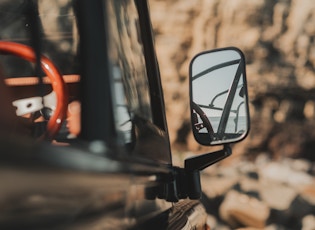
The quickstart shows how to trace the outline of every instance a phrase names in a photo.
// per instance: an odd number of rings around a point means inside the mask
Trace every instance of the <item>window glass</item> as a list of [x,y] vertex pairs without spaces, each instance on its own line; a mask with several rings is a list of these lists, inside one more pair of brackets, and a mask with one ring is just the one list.
[[109,36],[110,58],[114,83],[114,101],[116,124],[117,129],[129,151],[135,155],[160,161],[166,163],[170,163],[169,145],[167,135],[153,124],[149,87],[143,44],[141,38],[141,33],[138,12],[134,0],[112,0],[107,2],[109,25]]
[[[59,68],[63,75],[78,73],[77,68],[78,64],[77,57],[77,49],[79,40],[76,26],[75,17],[72,6],[72,0],[58,1],[51,1],[39,0],[37,3],[40,22],[40,38],[41,52],[53,61],[55,65]],[[2,0],[0,4],[0,39],[2,40],[20,43],[27,45],[31,45],[30,37],[30,33],[32,30],[30,23],[26,15],[27,5],[28,1],[20,0]],[[2,66],[6,66],[5,74],[9,77],[34,76],[34,71],[31,64],[19,58],[11,56],[0,55]]]
[[123,0],[121,1],[113,0],[108,2],[108,12],[110,35],[109,41],[110,57],[115,88],[114,89],[114,101],[116,109],[116,115],[115,113],[117,127],[124,137],[126,142],[131,141],[132,120],[135,116],[148,121],[152,122],[152,118],[150,104],[149,90],[142,42],[140,36],[138,17],[136,6],[133,1]]
[[[39,1],[11,0],[0,0],[0,40],[27,45],[31,48],[36,44],[42,54],[49,58],[68,84],[69,92],[69,102],[75,102],[76,111],[80,110],[80,104],[77,99],[78,85],[80,78],[78,74],[78,46],[79,40],[72,0],[55,1],[37,0]],[[0,59],[0,69],[5,78],[6,83],[10,86],[10,92],[12,103],[18,112],[17,116],[25,118],[27,124],[30,123],[27,127],[27,134],[35,138],[43,134],[46,128],[46,124],[53,113],[57,103],[50,84],[46,84],[48,80],[43,71],[42,75],[44,84],[39,86],[38,74],[35,70],[34,63],[24,60],[21,55],[7,55],[1,52]],[[76,119],[71,119],[71,128],[65,120],[56,138],[57,139],[64,142],[77,136],[80,131],[80,113],[76,112]],[[68,115],[73,111],[75,111],[69,107]],[[23,106],[28,103],[27,109]],[[43,103],[40,96],[44,98]],[[38,15],[37,20],[34,16]]]

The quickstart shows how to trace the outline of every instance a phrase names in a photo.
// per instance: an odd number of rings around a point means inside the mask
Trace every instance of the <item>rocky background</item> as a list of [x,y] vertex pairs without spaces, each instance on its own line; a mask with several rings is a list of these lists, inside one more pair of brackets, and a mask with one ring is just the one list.
[[186,155],[209,151],[213,149],[202,147],[195,142],[190,127],[188,84],[188,68],[190,60],[200,51],[229,46],[236,46],[244,52],[247,64],[247,76],[250,104],[251,126],[250,134],[245,141],[233,145],[233,156],[219,164],[211,167],[203,172],[204,200],[208,210],[212,229],[234,229],[238,227],[255,227],[261,229],[315,229],[315,94],[315,0],[194,0],[149,0],[162,79],[167,110],[167,118],[173,150],[179,153],[175,160],[180,164]]
[[315,161],[315,155],[312,150],[315,146],[315,100],[315,4],[313,0],[284,0],[280,1],[268,0],[197,0],[193,1],[185,0],[150,0],[151,12],[156,40],[156,46],[160,67],[167,109],[168,122],[172,144],[177,145],[183,145],[190,150],[198,150],[199,146],[192,139],[190,128],[190,122],[188,90],[188,69],[189,63],[193,56],[199,52],[220,47],[235,46],[241,49],[245,54],[247,62],[247,75],[250,104],[251,126],[250,135],[241,152],[253,154],[262,151],[268,151],[276,157],[283,156],[298,157],[303,156]]

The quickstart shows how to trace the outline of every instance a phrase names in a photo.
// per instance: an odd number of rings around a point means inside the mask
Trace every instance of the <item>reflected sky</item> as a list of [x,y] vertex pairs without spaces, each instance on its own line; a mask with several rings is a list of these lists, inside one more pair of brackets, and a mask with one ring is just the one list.
[[[229,90],[231,86],[237,70],[238,64],[232,65],[217,69],[208,73],[203,76],[196,79],[192,81],[192,95],[193,101],[199,104],[208,106],[213,99],[213,106],[222,108],[225,104],[228,93],[222,93]],[[192,76],[195,76],[200,73],[214,66],[231,61],[235,60],[239,60],[241,57],[237,51],[233,50],[228,50],[224,51],[214,52],[204,54],[199,56],[194,62],[191,68]],[[239,92],[244,82],[243,76],[241,76],[238,86],[232,109],[236,109],[239,104],[245,100],[239,96]],[[222,111],[216,110],[211,109],[211,114],[208,116],[221,116]],[[245,110],[242,110],[241,116],[245,116]]]

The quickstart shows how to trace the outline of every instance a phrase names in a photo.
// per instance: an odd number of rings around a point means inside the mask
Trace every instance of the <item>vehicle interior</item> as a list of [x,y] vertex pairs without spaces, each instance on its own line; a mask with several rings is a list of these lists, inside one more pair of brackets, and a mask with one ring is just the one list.
[[[32,11],[37,9],[26,2],[28,1],[22,1],[18,4],[8,1],[6,1],[1,4],[2,9],[6,9],[6,12],[1,11],[2,25],[0,46],[1,58],[1,71],[10,96],[12,105],[14,106],[16,115],[23,124],[24,133],[35,139],[43,139],[60,141],[64,142],[73,138],[78,135],[80,127],[78,106],[79,100],[78,95],[78,85],[80,78],[78,73],[77,48],[76,34],[73,32],[74,20],[73,13],[64,14],[61,18],[65,21],[65,26],[52,26],[51,21],[57,23],[61,16],[57,14],[49,14],[41,13],[39,18],[32,17]],[[45,12],[49,9],[40,8],[41,12]],[[70,121],[70,127],[66,124]]]

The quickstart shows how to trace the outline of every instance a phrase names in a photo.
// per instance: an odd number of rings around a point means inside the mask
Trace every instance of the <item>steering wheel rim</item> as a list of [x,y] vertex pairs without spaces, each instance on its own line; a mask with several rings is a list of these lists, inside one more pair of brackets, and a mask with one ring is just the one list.
[[214,131],[212,126],[207,116],[201,108],[194,102],[192,102],[192,108],[200,117],[202,121],[204,126],[207,130],[209,134],[210,134],[212,139],[213,139],[214,135]]
[[[44,134],[44,139],[52,140],[61,128],[62,124],[66,118],[68,102],[68,93],[67,88],[62,76],[57,68],[50,59],[42,55],[41,58],[41,66],[43,70],[47,75],[51,82],[52,88],[56,95],[57,102],[55,110],[53,114],[48,121],[47,126],[46,132]],[[35,63],[36,61],[36,56],[32,48],[28,46],[19,43],[4,41],[0,41],[0,52],[9,54],[17,56],[21,58],[30,62]]]

